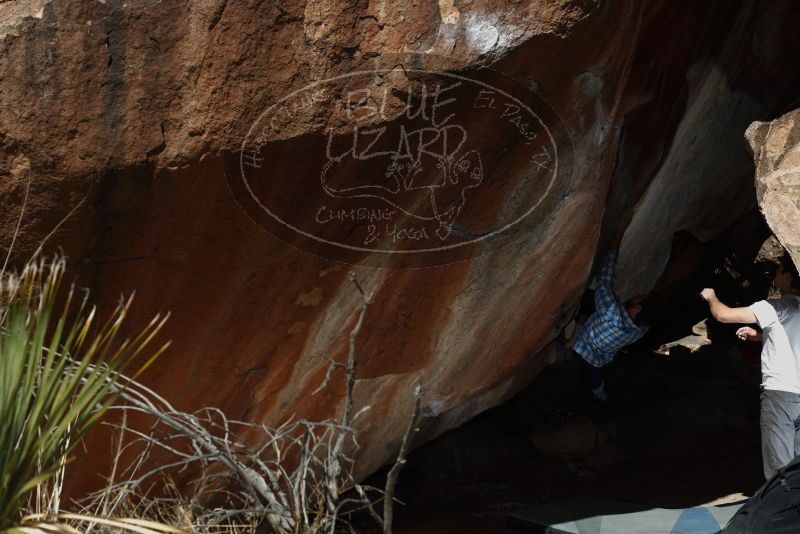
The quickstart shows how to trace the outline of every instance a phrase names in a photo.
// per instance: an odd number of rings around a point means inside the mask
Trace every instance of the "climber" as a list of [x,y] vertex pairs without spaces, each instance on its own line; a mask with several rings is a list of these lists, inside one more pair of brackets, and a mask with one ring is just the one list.
[[612,361],[620,349],[640,339],[656,321],[661,311],[661,298],[654,292],[630,299],[623,304],[614,292],[619,246],[627,224],[622,224],[618,233],[602,262],[595,280],[595,310],[582,325],[572,348],[573,358],[579,362],[585,383],[597,400],[606,401],[607,395],[601,368]]
[[762,333],[749,326],[740,327],[735,334],[742,340],[763,341],[761,356],[762,384],[760,419],[763,467],[765,476],[768,480],[779,470],[800,454],[800,276],[788,253],[784,253],[773,283],[783,296],[777,299],[761,300],[747,307],[729,308],[718,299],[713,289],[706,288],[700,294],[709,304],[711,313],[716,320],[723,323],[754,323],[761,327]]

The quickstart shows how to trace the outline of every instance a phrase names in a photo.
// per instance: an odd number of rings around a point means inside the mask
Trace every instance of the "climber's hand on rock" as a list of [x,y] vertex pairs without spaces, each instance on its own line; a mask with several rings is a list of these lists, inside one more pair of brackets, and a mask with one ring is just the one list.
[[751,327],[748,326],[739,328],[736,332],[736,335],[739,339],[749,341],[756,341],[759,339],[759,335],[757,331]]
[[708,302],[710,302],[716,299],[716,297],[715,290],[711,288],[704,288],[700,294],[701,297]]

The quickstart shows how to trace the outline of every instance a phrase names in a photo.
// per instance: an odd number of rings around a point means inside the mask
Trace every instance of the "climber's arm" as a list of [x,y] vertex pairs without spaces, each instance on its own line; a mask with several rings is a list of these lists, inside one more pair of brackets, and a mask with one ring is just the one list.
[[596,278],[595,291],[595,305],[598,310],[606,309],[617,301],[614,292],[614,287],[618,254],[616,250],[614,250],[605,255],[602,262]]

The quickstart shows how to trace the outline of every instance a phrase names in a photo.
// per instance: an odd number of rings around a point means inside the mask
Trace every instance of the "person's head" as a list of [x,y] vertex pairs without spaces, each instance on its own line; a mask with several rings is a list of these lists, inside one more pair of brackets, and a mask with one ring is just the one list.
[[781,258],[780,263],[776,272],[774,281],[777,288],[781,293],[800,293],[800,275],[798,275],[798,270],[796,266],[793,262],[791,256],[786,252]]
[[657,323],[663,313],[663,300],[657,293],[654,292],[632,298],[625,303],[626,310],[634,323],[640,326],[652,326]]

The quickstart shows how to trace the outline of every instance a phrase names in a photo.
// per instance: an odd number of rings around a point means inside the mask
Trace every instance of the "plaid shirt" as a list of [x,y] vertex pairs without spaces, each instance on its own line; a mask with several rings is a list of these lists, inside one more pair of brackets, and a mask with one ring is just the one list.
[[622,348],[633,343],[642,337],[647,332],[648,327],[635,325],[624,306],[615,295],[613,289],[615,280],[618,255],[616,251],[608,254],[603,261],[596,279],[595,290],[595,298],[596,310],[581,328],[573,349],[577,353],[586,361],[596,367],[601,367],[611,362],[618,351]]

